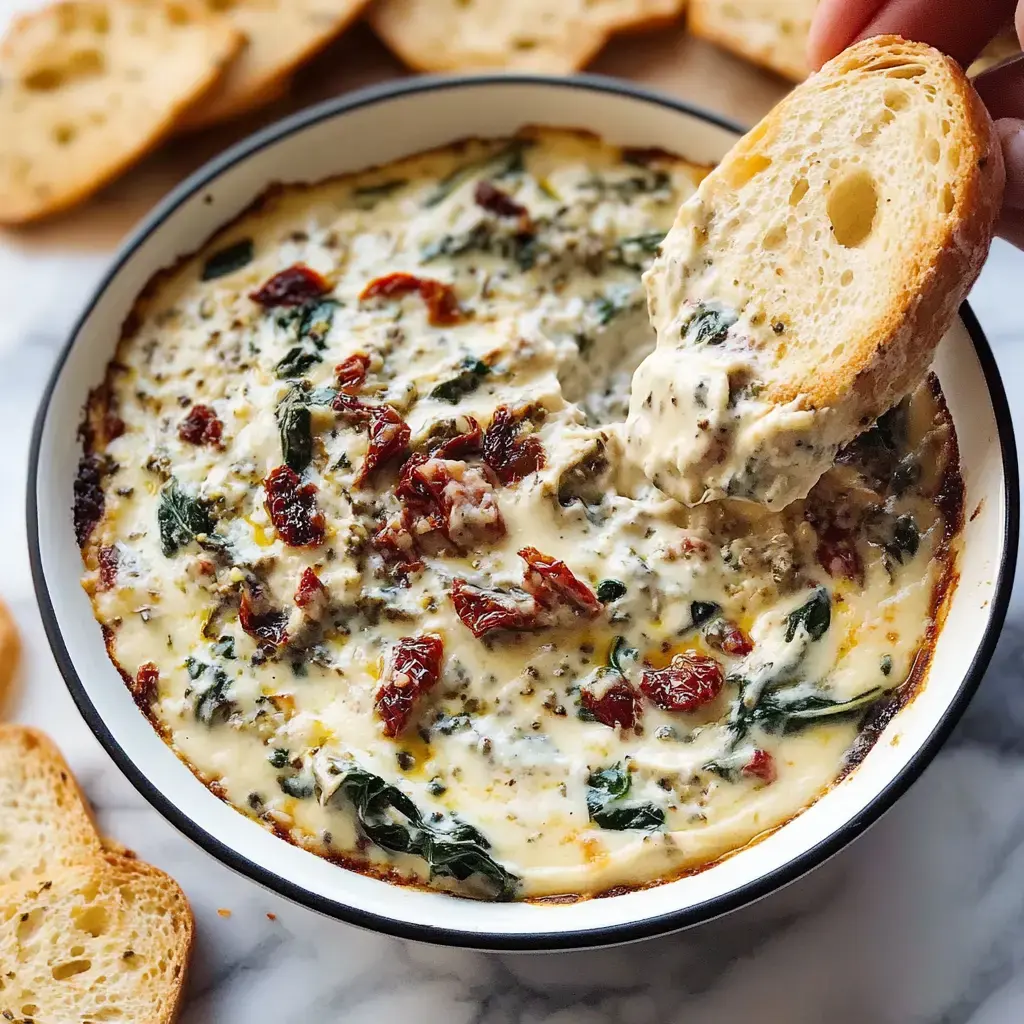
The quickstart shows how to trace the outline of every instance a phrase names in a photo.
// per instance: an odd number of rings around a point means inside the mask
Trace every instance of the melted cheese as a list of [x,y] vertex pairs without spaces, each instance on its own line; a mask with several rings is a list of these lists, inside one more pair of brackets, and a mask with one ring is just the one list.
[[[947,471],[950,429],[927,387],[914,398],[889,459],[926,467],[898,492],[858,457],[828,473],[809,500],[776,513],[728,502],[686,510],[649,484],[625,453],[631,432],[623,427],[631,373],[653,346],[639,274],[703,171],[667,157],[630,163],[620,151],[571,133],[544,133],[512,160],[504,143],[472,143],[322,186],[282,192],[160,283],[138,309],[138,327],[121,345],[91,417],[119,416],[124,432],[97,430],[93,448],[104,458],[105,509],[84,550],[87,586],[118,663],[132,677],[148,662],[160,672],[151,712],[177,751],[236,807],[314,851],[469,894],[490,895],[480,879],[431,878],[425,860],[368,843],[349,799],[338,796],[337,764],[353,762],[401,790],[424,814],[469,823],[489,841],[489,855],[517,878],[517,897],[591,893],[668,878],[714,861],[795,815],[832,784],[858,732],[857,718],[827,717],[794,731],[769,731],[767,717],[737,729],[736,716],[773,699],[838,702],[895,689],[907,678],[930,624],[947,527],[935,498]],[[472,416],[485,426],[501,404],[528,409],[546,458],[542,470],[493,491],[508,533],[463,555],[427,553],[405,584],[376,556],[369,539],[395,507],[395,465],[358,484],[368,434],[324,405],[311,405],[312,456],[302,476],[315,486],[326,523],[324,543],[304,548],[286,546],[267,513],[263,480],[284,461],[277,411],[292,385],[275,370],[296,344],[296,317],[287,310],[264,310],[248,296],[272,275],[300,261],[327,277],[336,307],[318,359],[302,371],[314,391],[334,386],[334,366],[357,351],[372,357],[365,393],[402,414],[418,451],[445,421]],[[450,594],[453,579],[508,591],[523,586],[522,547],[561,559],[588,588],[613,579],[626,589],[596,616],[478,640],[455,613]],[[581,710],[580,687],[607,688],[615,638],[637,654],[618,663],[633,686],[686,650],[716,657],[729,680],[718,697],[692,713],[666,711],[647,700],[635,729],[608,728]],[[398,738],[386,738],[373,704],[395,642],[425,632],[444,639],[442,675]],[[419,295],[361,301],[370,280],[403,270],[449,283],[469,316],[456,325],[433,326]],[[626,805],[650,805],[664,820],[656,829],[601,828],[588,808],[593,773],[617,764],[632,782]],[[170,480],[209,509],[217,531],[163,553],[157,511]],[[269,654],[239,623],[239,590],[255,578],[271,607],[287,612],[290,643]],[[853,531],[864,581],[831,577],[823,566],[812,520],[873,524]],[[713,603],[754,641],[751,653],[733,657],[713,648],[694,620],[694,602]],[[223,424],[222,447],[182,442],[178,424],[196,402],[211,407]],[[522,222],[484,209],[473,199],[480,180],[491,181],[529,211],[533,240],[526,249]],[[232,272],[202,281],[211,253],[251,238],[253,259]],[[313,567],[327,591],[326,607],[308,616],[292,602],[301,576]],[[800,616],[815,593],[827,595],[831,625],[818,639]],[[646,450],[676,462],[692,440],[683,424],[678,439],[645,435]],[[480,360],[490,369],[451,401],[430,394]],[[662,398],[676,373],[649,363],[639,373]],[[742,771],[757,749],[774,758],[774,782]],[[913,517],[917,545],[893,546],[892,523]],[[674,352],[674,366],[689,379],[718,372]],[[97,560],[116,549],[116,580],[103,581]]]

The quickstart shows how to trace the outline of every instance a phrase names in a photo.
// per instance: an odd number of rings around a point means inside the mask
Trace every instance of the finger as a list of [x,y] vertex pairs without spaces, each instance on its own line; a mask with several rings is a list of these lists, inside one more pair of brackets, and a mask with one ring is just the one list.
[[817,69],[826,61],[840,52],[853,42],[886,2],[886,0],[821,0],[814,17],[808,42],[808,58],[812,68]]
[[[965,66],[971,63],[1003,25],[1013,17],[1017,0],[973,0],[967,11],[962,0],[887,0],[857,29],[855,38],[864,38],[881,34],[895,34],[932,45],[953,57]],[[859,5],[868,0],[851,0],[850,7],[855,2]]]
[[1021,55],[977,76],[974,81],[975,87],[988,108],[994,119],[1019,117],[1024,118],[1024,55]]
[[996,122],[996,129],[1000,138],[1006,169],[1006,188],[1004,194],[1004,211],[1017,211],[1024,217],[1024,119],[1005,118]]
[[996,234],[1020,249],[1024,250],[1024,215],[1019,211],[1009,211],[1004,213],[996,228]]

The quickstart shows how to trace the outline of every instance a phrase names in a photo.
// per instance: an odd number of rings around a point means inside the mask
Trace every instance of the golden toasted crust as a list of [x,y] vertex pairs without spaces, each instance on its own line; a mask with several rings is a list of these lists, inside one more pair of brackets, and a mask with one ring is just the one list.
[[564,74],[581,69],[593,59],[613,34],[659,27],[675,20],[683,11],[686,0],[607,0],[597,5],[577,0],[519,0],[514,4],[501,0],[480,0],[469,6],[454,0],[378,0],[368,11],[367,20],[386,45],[415,70],[440,72],[499,68]]
[[[186,129],[203,128],[243,114],[273,101],[283,94],[294,71],[341,34],[363,11],[369,0],[241,0],[223,11],[248,42],[244,50],[222,79],[201,104],[189,110],[182,120],[181,126]],[[224,10],[215,0],[204,0],[211,11]]]
[[810,25],[819,0],[689,0],[687,20],[690,32],[764,68],[795,82],[803,81],[809,72],[805,54]]
[[211,14],[199,0],[67,0],[14,19],[0,47],[0,70],[5,82],[0,98],[0,223],[19,224],[49,216],[84,200],[158,144],[172,129],[179,116],[210,89],[242,45],[242,37],[225,19]]
[[8,607],[0,600],[0,712],[1,714],[10,695],[10,691],[20,663],[21,643],[17,625]]

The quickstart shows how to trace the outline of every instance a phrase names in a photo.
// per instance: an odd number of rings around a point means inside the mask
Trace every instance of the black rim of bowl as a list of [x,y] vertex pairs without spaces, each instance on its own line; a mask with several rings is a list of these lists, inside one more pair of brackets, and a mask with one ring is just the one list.
[[[53,393],[71,348],[101,295],[143,242],[189,198],[231,167],[295,132],[348,112],[410,94],[499,85],[540,85],[623,96],[686,114],[738,134],[743,130],[729,120],[667,96],[617,80],[594,75],[579,75],[569,78],[538,75],[471,75],[416,78],[364,89],[309,108],[260,131],[200,168],[159,203],[122,245],[71,332],[47,384],[34,424],[30,450],[27,496],[27,530],[34,589],[54,657],[79,712],[117,766],[141,794],[175,828],[224,864],[285,898],[337,920],[396,937],[450,946],[501,951],[554,951],[617,944],[666,934],[715,919],[777,891],[826,861],[877,821],[922,774],[963,714],[985,673],[1005,620],[1015,570],[1020,516],[1018,469],[1012,421],[1006,396],[990,346],[966,302],[960,312],[982,367],[996,417],[1007,498],[1003,525],[1004,549],[988,621],[969,670],[936,727],[906,765],[862,812],[789,862],[736,889],[687,908],[636,921],[574,931],[539,931],[518,934],[481,932],[415,924],[355,908],[320,895],[253,862],[197,824],[163,794],[121,748],[95,708],[71,660],[57,622],[42,569],[37,512],[38,469],[43,430]],[[538,916],[549,911],[538,906]]]

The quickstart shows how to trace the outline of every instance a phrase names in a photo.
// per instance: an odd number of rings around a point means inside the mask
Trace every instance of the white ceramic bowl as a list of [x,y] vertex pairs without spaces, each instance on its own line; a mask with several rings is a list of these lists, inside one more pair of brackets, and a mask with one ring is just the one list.
[[36,591],[56,659],[83,716],[127,777],[166,818],[216,858],[273,890],[328,915],[395,935],[476,948],[540,950],[615,943],[679,929],[723,914],[789,882],[835,853],[887,810],[929,763],[963,711],[985,669],[1004,617],[1017,547],[1019,499],[1011,418],[990,351],[969,308],[940,347],[936,365],[959,436],[969,513],[959,580],[923,692],[892,720],[860,767],[803,814],[763,840],[699,874],[646,890],[566,905],[489,904],[395,886],[350,872],[280,840],[212,795],[175,756],[140,713],[107,656],[87,598],[78,583],[82,565],[71,525],[72,489],[80,447],[75,435],[88,390],[100,381],[125,317],[139,291],[157,271],[198,247],[276,181],[316,181],[470,136],[496,136],[529,124],[586,128],[617,144],[663,147],[701,163],[719,160],[737,137],[735,127],[668,98],[599,78],[488,77],[417,80],[354,94],[307,111],[262,132],[202,169],[163,202],[125,244],[86,310],[58,363],[39,412],[32,445],[28,494],[28,530]]

